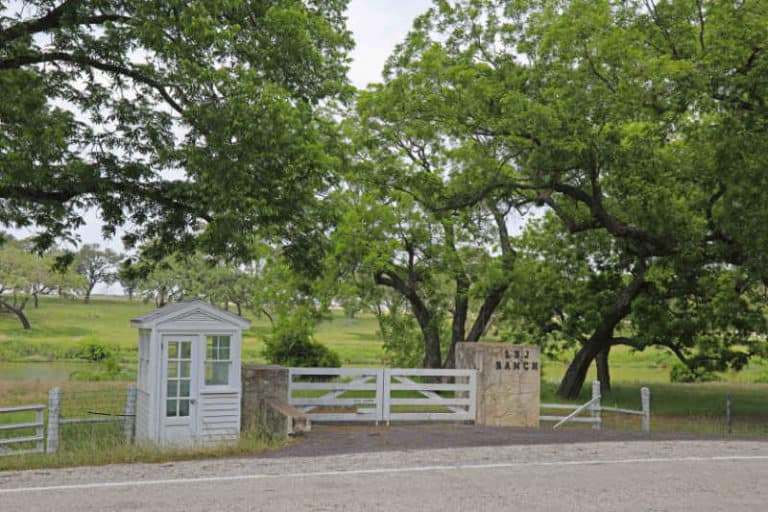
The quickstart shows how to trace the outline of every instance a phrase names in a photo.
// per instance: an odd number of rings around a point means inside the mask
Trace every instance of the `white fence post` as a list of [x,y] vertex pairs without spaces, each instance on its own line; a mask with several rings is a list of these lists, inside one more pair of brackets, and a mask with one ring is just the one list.
[[595,420],[592,428],[596,430],[601,430],[601,415],[600,410],[601,404],[600,397],[601,399],[600,388],[600,382],[596,380],[592,382],[592,398],[594,401],[590,407],[591,415]]
[[385,421],[388,426],[390,423],[390,406],[389,402],[390,394],[390,377],[384,368],[377,370],[376,379],[376,398],[377,416],[376,425]]
[[468,381],[470,389],[468,395],[470,400],[470,404],[468,408],[468,413],[472,418],[472,422],[476,424],[477,418],[477,371],[470,374]]
[[36,443],[36,451],[43,453],[45,452],[44,439],[44,410],[45,409],[41,408],[36,411],[35,422],[39,425],[36,429],[36,436],[41,439]]
[[642,387],[640,391],[641,395],[642,421],[642,431],[647,433],[650,432],[650,390],[646,387]]
[[48,420],[46,446],[46,453],[54,453],[58,450],[59,444],[59,425],[61,413],[61,388],[57,387],[49,390]]
[[135,384],[131,384],[127,389],[126,400],[124,408],[124,414],[123,431],[126,443],[132,443],[134,435],[135,418],[137,394],[137,387]]

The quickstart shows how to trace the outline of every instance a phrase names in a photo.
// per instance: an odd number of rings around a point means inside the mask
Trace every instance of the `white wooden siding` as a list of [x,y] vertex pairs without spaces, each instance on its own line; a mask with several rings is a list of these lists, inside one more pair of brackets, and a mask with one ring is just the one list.
[[199,405],[200,425],[199,439],[203,442],[214,442],[229,439],[237,439],[240,431],[240,394],[236,392],[228,393],[201,393]]
[[151,382],[149,369],[150,365],[150,348],[151,330],[147,329],[140,329],[139,334],[138,361],[138,369],[137,367],[138,379],[137,386],[140,391],[150,392]]
[[[210,443],[227,440],[235,440],[239,437],[240,423],[240,392],[241,330],[249,326],[250,322],[200,301],[195,300],[187,303],[174,303],[131,320],[131,326],[139,328],[138,385],[136,420],[137,439],[151,441],[163,444],[168,438],[166,430],[169,426],[165,415],[165,391],[163,338],[170,339],[176,336],[194,339],[193,350],[194,368],[191,375],[198,375],[192,388],[193,398],[196,402],[191,419],[189,442]],[[231,336],[231,363],[229,384],[220,386],[206,386],[204,380],[206,346],[206,337],[212,335]]]
[[185,332],[204,333],[208,331],[234,330],[234,328],[227,324],[223,324],[221,320],[215,317],[209,315],[201,311],[193,311],[186,314],[166,319],[158,322],[157,328],[167,333],[172,332],[182,333]]

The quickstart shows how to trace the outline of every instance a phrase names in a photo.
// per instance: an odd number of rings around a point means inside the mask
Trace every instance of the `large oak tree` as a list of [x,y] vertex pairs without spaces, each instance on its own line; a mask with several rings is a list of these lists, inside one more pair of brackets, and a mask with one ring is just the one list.
[[[739,268],[744,277],[723,275],[745,292],[764,277],[764,254],[768,239],[768,211],[761,196],[765,181],[768,100],[768,5],[761,1],[681,0],[541,0],[513,1],[469,0],[457,2],[437,1],[431,11],[416,20],[413,31],[390,60],[390,74],[397,77],[418,77],[432,86],[414,90],[405,117],[450,127],[452,138],[499,149],[488,156],[496,165],[474,165],[464,188],[450,198],[456,208],[502,195],[512,202],[527,199],[547,208],[570,234],[598,231],[609,235],[626,263],[621,280],[612,282],[612,299],[595,303],[597,313],[558,391],[569,398],[579,393],[589,365],[622,337],[617,329],[648,290],[674,315],[693,293],[703,294],[712,269]],[[707,329],[703,315],[695,315],[692,331]],[[446,137],[444,150],[457,146]]]
[[37,248],[50,247],[56,238],[69,237],[83,222],[83,211],[96,207],[109,235],[124,224],[128,246],[144,238],[160,239],[165,251],[190,244],[194,234],[212,250],[233,253],[245,250],[253,236],[254,225],[273,226],[276,236],[294,236],[303,222],[312,223],[308,212],[316,198],[314,191],[325,186],[335,161],[325,149],[334,132],[318,106],[345,94],[346,53],[353,43],[345,26],[346,0],[209,0],[196,2],[140,0],[36,0],[22,2],[0,2],[0,225],[38,228]]

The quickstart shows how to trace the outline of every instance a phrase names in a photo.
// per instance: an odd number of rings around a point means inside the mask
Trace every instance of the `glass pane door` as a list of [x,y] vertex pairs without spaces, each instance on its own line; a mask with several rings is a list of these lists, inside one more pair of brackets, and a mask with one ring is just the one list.
[[167,348],[168,352],[166,373],[167,379],[166,386],[166,417],[188,417],[190,413],[191,383],[192,341],[168,341]]

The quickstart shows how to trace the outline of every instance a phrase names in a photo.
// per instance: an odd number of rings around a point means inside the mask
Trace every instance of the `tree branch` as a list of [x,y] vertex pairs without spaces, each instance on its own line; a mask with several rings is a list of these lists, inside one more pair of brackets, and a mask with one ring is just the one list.
[[563,223],[568,231],[573,234],[600,228],[601,226],[594,217],[590,217],[588,221],[578,222],[571,216],[566,213],[554,199],[548,194],[543,194],[537,198],[538,201],[550,207],[555,214]]
[[469,304],[469,294],[470,282],[455,245],[455,231],[453,225],[447,222],[442,222],[445,235],[446,246],[450,253],[451,272],[454,278],[456,286],[454,298],[454,310],[452,324],[452,337],[451,335],[452,346],[457,342],[464,341],[465,330]]
[[136,70],[120,65],[104,62],[85,56],[78,56],[62,52],[47,52],[49,53],[28,54],[0,60],[0,69],[16,69],[26,65],[36,64],[48,62],[67,62],[81,66],[92,67],[106,72],[128,77],[137,82],[142,83],[156,90],[171,108],[180,114],[184,115],[184,109],[170,95],[166,90],[164,84]]
[[764,49],[764,47],[755,47],[752,51],[745,64],[737,69],[737,73],[742,74],[748,73],[753,68],[758,57]]
[[644,245],[638,252],[643,256],[656,255],[654,256],[671,255],[674,251],[674,243],[669,238],[653,235],[635,226],[626,225],[608,213],[603,206],[601,201],[597,200],[579,188],[560,182],[554,182],[550,184],[552,189],[588,206],[593,218],[614,237],[634,240]]
[[510,241],[505,216],[496,207],[492,206],[491,208],[499,233],[499,240],[502,253],[502,265],[507,274],[504,278],[493,287],[485,298],[476,318],[467,337],[467,341],[478,341],[487,328],[491,320],[493,315],[501,302],[511,282],[511,278],[508,273],[512,268],[516,252],[512,247]]
[[374,273],[374,280],[377,284],[390,287],[399,293],[408,300],[412,307],[415,316],[422,330],[428,330],[432,321],[432,315],[424,302],[419,296],[414,287],[409,285],[399,276],[395,273],[386,271],[378,271]]
[[699,22],[700,22],[699,39],[700,47],[702,51],[706,50],[704,38],[705,34],[705,23],[702,4],[701,0],[697,0],[696,2],[698,14]]
[[0,33],[0,44],[7,43],[24,36],[28,36],[64,27],[70,27],[82,25],[101,25],[107,22],[130,22],[130,17],[118,14],[79,15],[72,12],[72,16],[64,17],[72,10],[76,9],[81,0],[67,0],[41,18],[33,19],[11,25]]
[[75,9],[81,0],[65,0],[64,2],[53,9],[41,18],[34,19],[15,24],[0,32],[0,42],[4,43],[25,35],[29,35],[59,27],[59,24],[64,14],[70,9]]
[[585,44],[584,49],[584,54],[592,72],[600,81],[604,83],[611,93],[615,93],[616,92],[615,88],[607,78],[600,73],[597,67],[590,54],[588,49]]

